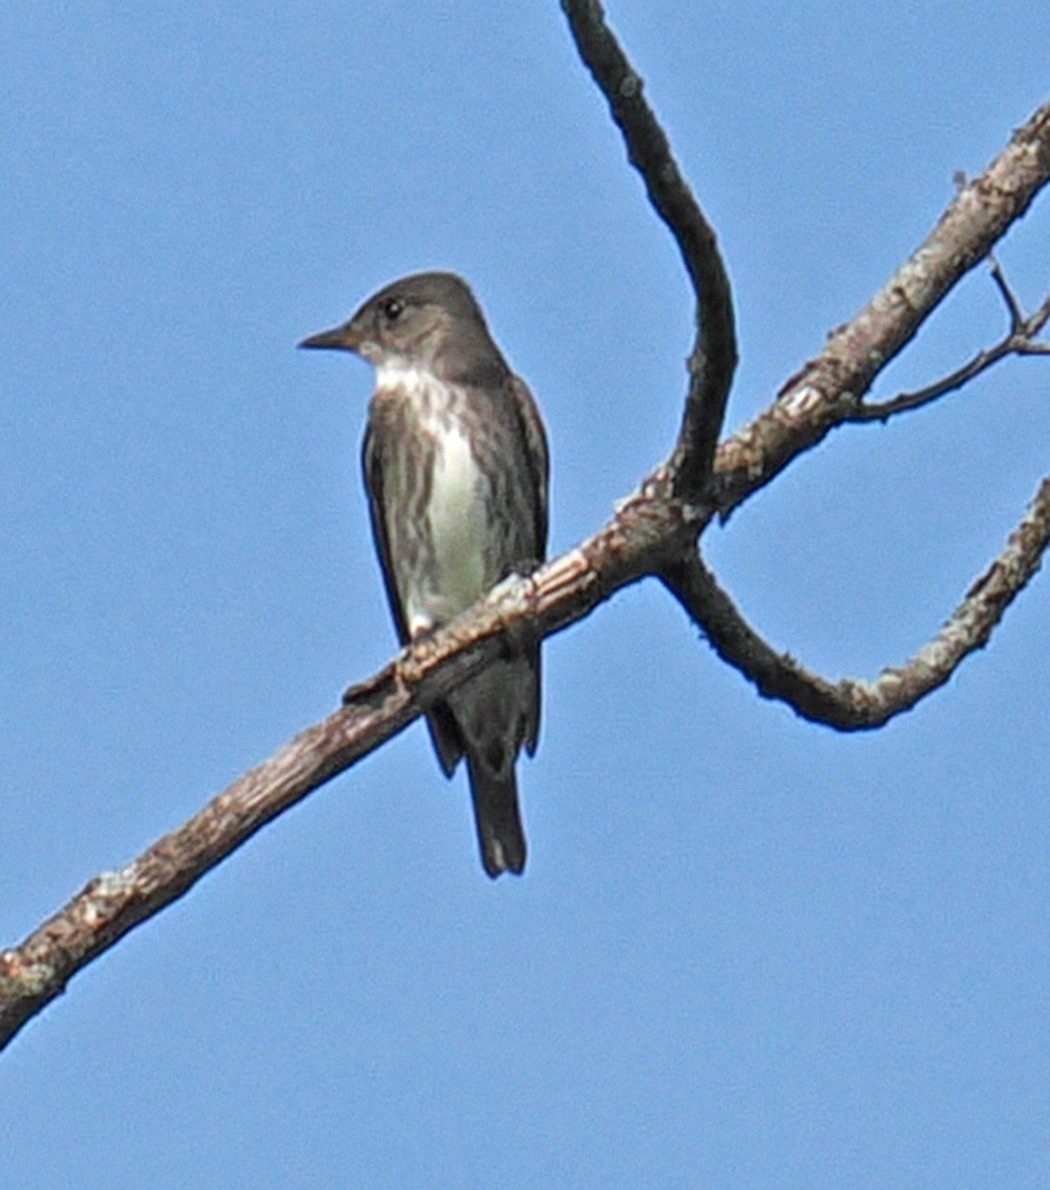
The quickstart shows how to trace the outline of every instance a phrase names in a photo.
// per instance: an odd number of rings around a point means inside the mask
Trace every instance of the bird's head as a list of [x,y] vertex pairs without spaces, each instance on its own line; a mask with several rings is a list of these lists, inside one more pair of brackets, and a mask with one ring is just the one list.
[[303,339],[298,345],[302,348],[344,350],[357,354],[379,368],[398,367],[440,372],[445,361],[470,356],[491,343],[482,313],[467,284],[454,273],[428,272],[406,277],[387,286],[368,299],[346,323]]

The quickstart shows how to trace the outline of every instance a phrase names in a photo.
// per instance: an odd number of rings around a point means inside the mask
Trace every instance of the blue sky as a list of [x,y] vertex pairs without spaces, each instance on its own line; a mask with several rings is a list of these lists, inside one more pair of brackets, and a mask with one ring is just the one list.
[[[1042,575],[946,689],[880,733],[847,738],[799,721],[719,663],[656,584],[637,586],[547,645],[544,738],[520,776],[531,853],[525,879],[489,884],[477,861],[463,775],[447,785],[418,726],[267,829],[178,903],[92,966],[0,1057],[0,1149],[10,1186],[1024,1186],[1050,1181],[1050,900],[1048,578]],[[364,364],[294,351],[297,339],[343,318],[379,284],[420,267],[452,267],[472,280],[507,356],[539,395],[553,443],[552,549],[570,548],[668,451],[679,418],[692,316],[683,274],[570,43],[556,4],[341,4],[29,4],[0,11],[0,258],[6,288],[0,400],[0,731],[0,944],[14,944],[99,871],[121,865],[336,702],[342,687],[386,661],[394,642],[369,537],[357,457],[371,377]],[[951,197],[953,171],[978,172],[1046,95],[1050,12],[1022,3],[768,5],[619,0],[609,10],[720,236],[736,293],[742,359],[727,428],[752,416],[918,243]],[[838,432],[706,540],[706,553],[747,616],[777,645],[830,676],[871,675],[923,645],[1005,540],[1049,466],[1050,363],[1013,361],[943,404],[893,424]],[[881,396],[936,378],[1003,331],[1000,301],[984,272],[972,276],[880,383]],[[1050,278],[1050,200],[1045,198],[1003,245],[1001,259],[1026,306],[1042,300]]]

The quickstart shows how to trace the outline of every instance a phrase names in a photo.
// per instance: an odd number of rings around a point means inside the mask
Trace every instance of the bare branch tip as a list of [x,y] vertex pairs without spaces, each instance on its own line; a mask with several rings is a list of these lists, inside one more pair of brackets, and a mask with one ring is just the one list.
[[1002,268],[994,253],[989,253],[990,271],[993,280],[1006,306],[1010,319],[1011,331],[1015,335],[1023,331],[1025,323],[1024,315],[1017,297],[1006,278]]

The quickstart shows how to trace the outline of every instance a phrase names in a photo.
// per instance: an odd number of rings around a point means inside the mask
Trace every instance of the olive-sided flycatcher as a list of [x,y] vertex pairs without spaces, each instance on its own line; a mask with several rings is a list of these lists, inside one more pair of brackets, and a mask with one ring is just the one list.
[[[367,300],[345,324],[305,339],[300,347],[349,350],[373,364],[377,377],[362,451],[373,533],[390,605],[402,645],[453,619],[511,573],[528,573],[545,558],[548,513],[548,453],[542,421],[527,386],[507,365],[467,284],[455,274],[429,271],[394,282]],[[489,666],[428,711],[428,725],[440,764],[449,777],[462,757],[466,758],[483,867],[491,877],[524,871],[526,844],[519,814],[515,765],[523,743],[531,756],[537,744],[540,713],[540,653],[538,644]]]

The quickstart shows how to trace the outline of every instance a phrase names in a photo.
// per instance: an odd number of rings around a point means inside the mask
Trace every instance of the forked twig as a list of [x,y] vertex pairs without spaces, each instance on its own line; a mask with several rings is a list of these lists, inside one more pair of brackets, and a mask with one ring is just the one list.
[[903,393],[887,401],[859,403],[848,415],[846,420],[857,422],[878,420],[884,423],[897,414],[921,408],[960,388],[1005,358],[1012,355],[1024,356],[1050,354],[1050,344],[1035,341],[1050,319],[1050,296],[1031,316],[1025,317],[1016,296],[1006,280],[998,261],[991,256],[991,275],[1004,301],[1009,315],[1009,330],[998,343],[977,353],[968,363],[936,382],[920,390]]

